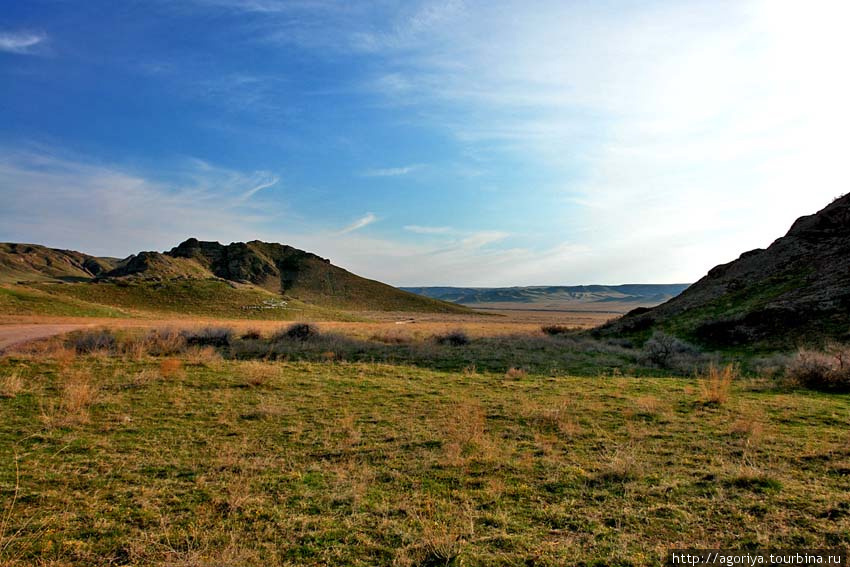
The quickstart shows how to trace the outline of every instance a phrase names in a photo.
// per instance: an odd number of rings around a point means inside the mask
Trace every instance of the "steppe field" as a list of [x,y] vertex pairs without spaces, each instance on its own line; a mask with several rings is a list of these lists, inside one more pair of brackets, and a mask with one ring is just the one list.
[[8,338],[36,323],[67,333],[9,346],[0,360],[0,564],[12,566],[118,565],[229,566],[292,565],[468,565],[660,565],[670,548],[833,548],[850,546],[850,400],[846,396],[801,389],[783,377],[781,358],[654,351],[590,337],[578,330],[604,322],[605,314],[506,311],[484,315],[362,313],[348,321],[309,324],[241,320],[5,316],[0,331]]

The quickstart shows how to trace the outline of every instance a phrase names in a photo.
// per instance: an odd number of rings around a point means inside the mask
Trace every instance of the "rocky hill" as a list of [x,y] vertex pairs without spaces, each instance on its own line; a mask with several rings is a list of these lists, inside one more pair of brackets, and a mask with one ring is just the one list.
[[0,243],[0,282],[9,283],[24,281],[58,280],[63,281],[84,281],[100,276],[115,268],[118,262],[116,258],[101,258],[73,251],[50,248],[36,244]]
[[87,282],[101,286],[111,284],[125,286],[136,283],[187,282],[210,280],[246,285],[303,302],[329,308],[348,310],[402,311],[470,313],[468,308],[406,292],[382,283],[355,275],[314,254],[285,245],[255,241],[225,245],[191,238],[167,252],[141,252],[121,260],[98,258],[80,253],[53,249],[34,245],[8,244],[0,245],[0,281],[9,283],[23,281],[67,281]]
[[839,198],[817,213],[799,218],[785,236],[775,241],[766,249],[757,249],[744,253],[735,261],[715,267],[708,274],[677,297],[652,309],[638,309],[598,330],[599,335],[646,335],[657,328],[711,347],[729,347],[750,346],[770,348],[786,348],[829,340],[850,341],[850,194]]

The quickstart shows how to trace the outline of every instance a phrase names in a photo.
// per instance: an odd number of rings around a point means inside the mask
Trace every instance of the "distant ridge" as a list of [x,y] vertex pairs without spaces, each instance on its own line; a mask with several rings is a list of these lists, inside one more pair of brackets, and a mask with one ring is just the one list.
[[587,310],[591,309],[619,311],[621,313],[639,306],[653,306],[668,300],[677,295],[687,288],[689,284],[626,284],[622,285],[537,286],[490,288],[434,287],[405,287],[401,289],[429,297],[468,306],[502,308],[513,306],[520,308]]
[[768,348],[783,348],[829,340],[850,341],[850,194],[839,198],[815,214],[801,217],[795,221],[785,236],[776,240],[766,249],[758,249],[743,253],[737,260],[716,267],[680,295],[652,309],[638,309],[596,331],[600,335],[647,335],[654,330],[663,330],[703,344],[720,347],[757,346]]
[[451,313],[472,313],[467,308],[407,292],[377,281],[360,277],[334,265],[327,259],[286,245],[257,241],[223,244],[190,238],[167,252],[140,252],[122,260],[95,257],[80,253],[27,244],[0,244],[0,282],[85,282],[93,285],[167,282],[218,281],[246,286],[327,308],[351,310],[444,312]]

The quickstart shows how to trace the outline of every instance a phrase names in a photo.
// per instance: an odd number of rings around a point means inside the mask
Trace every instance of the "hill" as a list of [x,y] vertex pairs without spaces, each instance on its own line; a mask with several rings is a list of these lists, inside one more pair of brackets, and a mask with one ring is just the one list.
[[[16,309],[38,310],[37,299],[47,294],[73,306],[84,305],[87,310],[99,305],[139,311],[202,313],[238,317],[248,313],[266,318],[277,318],[291,310],[328,317],[338,310],[470,313],[469,309],[454,304],[420,296],[351,273],[314,254],[285,245],[256,241],[223,245],[217,242],[203,242],[192,238],[166,252],[141,252],[121,260],[98,258],[81,253],[23,244],[4,244],[0,250],[0,283],[17,282],[15,300]],[[12,304],[11,294],[6,294],[7,303]]]
[[677,295],[687,288],[689,284],[627,284],[623,285],[542,286],[495,288],[425,287],[408,287],[402,289],[437,299],[478,308],[526,309],[584,311],[626,312],[637,307],[653,306],[668,300]]
[[50,248],[34,244],[0,243],[0,283],[13,283],[19,281],[41,281],[45,280],[66,281],[85,281],[102,275],[115,268],[118,262],[116,258],[101,258],[73,251]]
[[645,335],[657,328],[711,347],[729,347],[750,346],[768,348],[787,348],[807,343],[850,339],[850,194],[839,198],[817,213],[799,218],[784,237],[777,239],[766,249],[757,249],[744,253],[735,261],[715,267],[680,295],[653,309],[639,309],[597,330],[598,335],[632,334]]

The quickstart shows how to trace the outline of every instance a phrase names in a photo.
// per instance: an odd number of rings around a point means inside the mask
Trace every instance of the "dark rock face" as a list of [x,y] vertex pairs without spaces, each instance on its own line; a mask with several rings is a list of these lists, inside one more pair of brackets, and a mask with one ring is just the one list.
[[786,348],[827,339],[850,340],[850,208],[850,195],[837,199],[818,213],[799,218],[785,236],[775,241],[770,247],[744,253],[735,261],[715,267],[703,278],[674,299],[647,311],[631,313],[597,330],[600,335],[629,334],[652,328],[661,328],[711,346],[728,347],[753,345],[771,348]]

